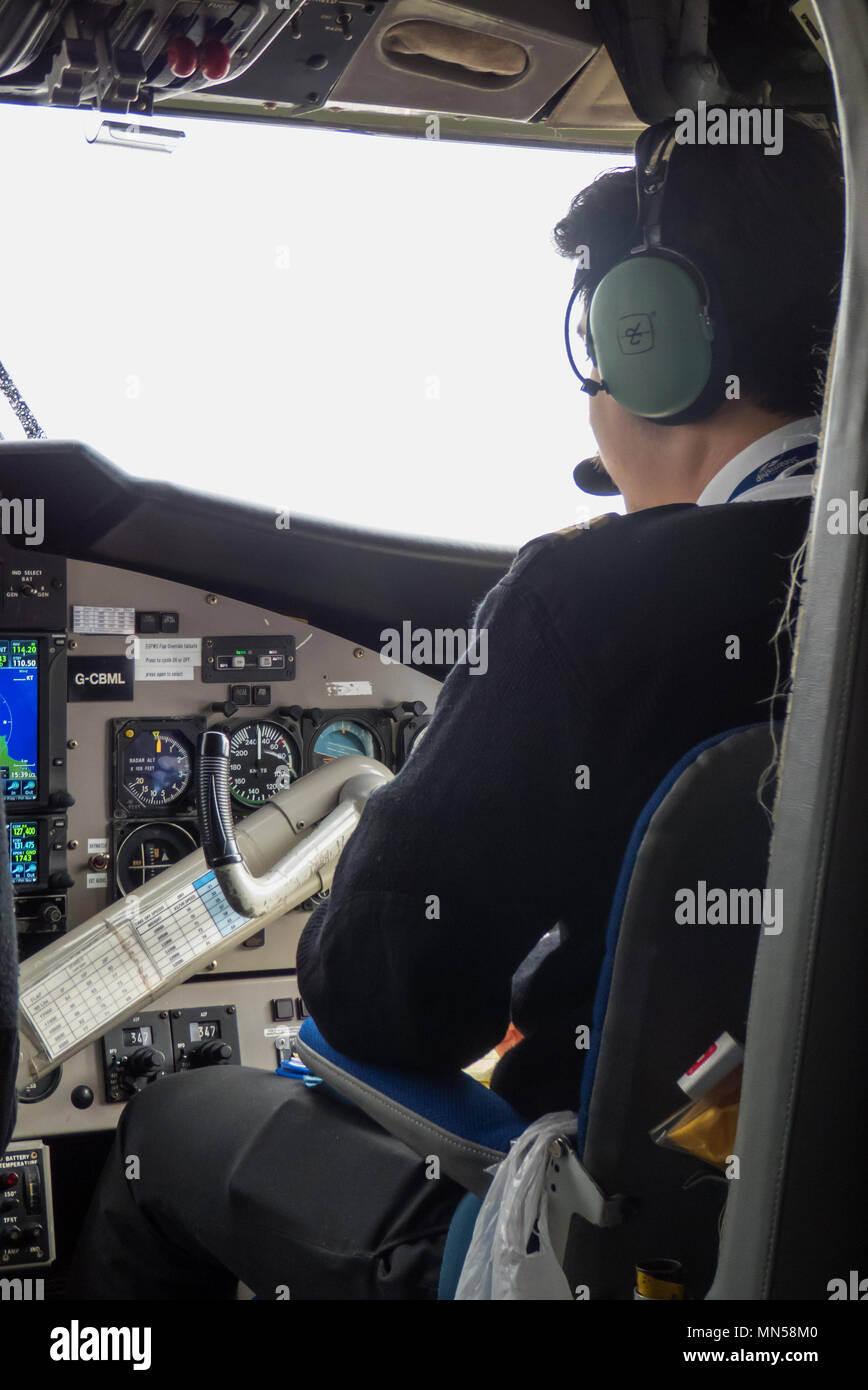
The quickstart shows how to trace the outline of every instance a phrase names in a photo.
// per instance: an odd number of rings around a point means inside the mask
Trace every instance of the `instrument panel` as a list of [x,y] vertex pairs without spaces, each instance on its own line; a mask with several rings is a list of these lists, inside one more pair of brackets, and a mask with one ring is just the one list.
[[[333,758],[363,751],[396,771],[409,754],[412,742],[430,716],[439,686],[422,672],[381,662],[378,654],[276,613],[154,578],[81,562],[69,562],[67,579],[72,626],[67,631],[68,663],[87,674],[97,656],[128,664],[121,700],[101,684],[92,699],[79,699],[67,706],[68,790],[75,803],[68,810],[67,862],[70,927],[152,878],[198,844],[195,796],[196,744],[204,728],[221,728],[230,738],[230,787],[236,820],[241,821],[298,778]],[[262,944],[231,952],[215,967],[218,974],[252,969],[250,951],[257,951],[256,969],[288,968],[306,916],[298,911],[286,919],[287,930],[269,928]],[[75,627],[115,624],[119,609],[130,632],[77,632]],[[157,617],[169,631],[154,632]]]
[[[29,556],[25,575],[18,553],[0,544],[4,588],[0,598],[0,765],[21,958],[27,958],[153,879],[197,848],[196,761],[199,734],[218,728],[229,736],[231,806],[239,824],[309,772],[342,756],[367,754],[397,772],[426,728],[440,685],[428,676],[293,618],[189,586],[92,563]],[[85,1048],[21,1094],[16,1139],[112,1128],[126,1096],[183,1065],[240,1064],[273,1068],[291,1052],[291,1039],[304,1014],[294,975],[296,945],[309,912],[325,894],[272,922],[148,1008],[162,1022],[126,1020],[117,1035]],[[214,1010],[232,1021],[233,1039],[217,1036]]]

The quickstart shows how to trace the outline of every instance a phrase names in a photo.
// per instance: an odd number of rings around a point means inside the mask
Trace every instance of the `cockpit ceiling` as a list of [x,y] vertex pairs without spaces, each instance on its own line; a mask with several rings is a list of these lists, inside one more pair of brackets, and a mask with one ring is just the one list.
[[641,126],[704,99],[710,104],[771,104],[811,111],[833,110],[832,84],[812,0],[461,0],[241,0],[230,6],[215,0],[0,0],[0,101],[91,109],[130,118],[163,114],[209,114],[448,138],[481,139],[593,148],[631,146]]

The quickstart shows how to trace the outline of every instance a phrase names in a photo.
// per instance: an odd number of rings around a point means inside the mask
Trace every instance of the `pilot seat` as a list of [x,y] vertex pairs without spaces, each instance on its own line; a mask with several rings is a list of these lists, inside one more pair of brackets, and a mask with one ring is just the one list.
[[[660,784],[638,818],[626,849],[610,913],[575,1126],[548,1146],[544,1187],[549,1230],[572,1296],[594,1300],[632,1299],[638,1265],[651,1261],[677,1261],[686,1298],[703,1299],[715,1275],[720,1224],[730,1178],[701,1159],[655,1144],[649,1133],[685,1101],[675,1081],[723,1033],[745,1038],[753,965],[762,924],[686,925],[676,920],[676,894],[685,888],[760,889],[765,885],[771,825],[769,811],[780,726],[757,724],[719,734],[689,751]],[[332,1048],[309,1017],[302,1026],[297,1047],[306,1068],[426,1159],[437,1155],[441,1172],[467,1189],[452,1224],[442,1265],[439,1298],[454,1298],[462,1263],[493,1166],[501,1162],[528,1124],[505,1100],[462,1072],[445,1080],[355,1061]]]

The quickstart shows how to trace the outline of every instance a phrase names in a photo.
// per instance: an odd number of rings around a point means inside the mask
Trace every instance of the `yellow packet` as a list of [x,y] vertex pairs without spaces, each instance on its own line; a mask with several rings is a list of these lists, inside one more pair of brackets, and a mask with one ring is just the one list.
[[717,1168],[725,1170],[734,1148],[743,1066],[743,1049],[725,1032],[679,1080],[678,1084],[691,1098],[690,1103],[680,1109],[650,1132],[652,1139],[660,1145],[688,1152]]

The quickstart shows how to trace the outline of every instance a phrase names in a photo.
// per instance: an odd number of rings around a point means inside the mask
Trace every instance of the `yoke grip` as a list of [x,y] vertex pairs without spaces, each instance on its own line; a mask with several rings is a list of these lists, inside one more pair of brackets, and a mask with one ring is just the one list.
[[243,862],[234,834],[234,822],[229,787],[229,738],[218,730],[208,730],[199,737],[198,748],[197,786],[198,796],[198,815],[202,849],[210,869]]

